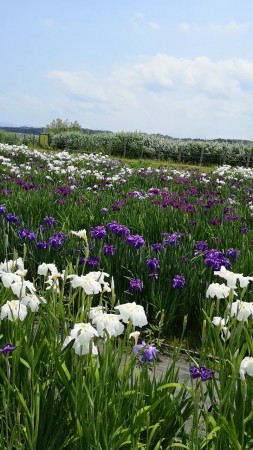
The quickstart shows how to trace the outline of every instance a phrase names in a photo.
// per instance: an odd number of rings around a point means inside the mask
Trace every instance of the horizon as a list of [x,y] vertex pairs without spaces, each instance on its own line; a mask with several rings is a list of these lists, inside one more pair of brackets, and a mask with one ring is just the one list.
[[77,0],[70,5],[66,0],[45,1],[41,4],[35,4],[27,0],[20,2],[13,0],[11,6],[6,3],[2,5],[2,24],[0,32],[2,55],[2,69],[0,75],[0,97],[1,105],[0,122],[12,124],[8,126],[44,127],[57,117],[73,121],[77,120],[83,128],[116,132],[139,132],[172,136],[178,139],[227,139],[252,140],[253,90],[253,40],[251,33],[253,22],[253,8],[251,0],[244,0],[243,9],[237,0],[213,0],[212,4],[204,4],[199,0],[179,0],[176,5],[172,0],[138,0],[130,0],[120,6],[116,0],[85,2]]

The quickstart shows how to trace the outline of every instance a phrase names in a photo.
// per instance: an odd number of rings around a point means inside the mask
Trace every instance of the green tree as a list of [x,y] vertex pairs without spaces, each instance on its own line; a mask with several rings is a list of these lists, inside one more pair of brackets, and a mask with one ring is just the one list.
[[55,134],[57,134],[69,131],[82,131],[81,126],[77,121],[71,123],[68,119],[64,120],[60,119],[61,118],[56,118],[44,128],[44,133]]

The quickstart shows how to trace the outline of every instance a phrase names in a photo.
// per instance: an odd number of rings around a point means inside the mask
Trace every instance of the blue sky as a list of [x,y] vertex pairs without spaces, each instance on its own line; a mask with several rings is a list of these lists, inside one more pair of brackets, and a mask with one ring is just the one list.
[[1,3],[0,50],[0,123],[11,123],[17,125],[44,126],[56,118],[76,120],[85,128],[116,131],[141,131],[149,133],[160,133],[183,138],[226,138],[253,139],[253,0],[97,0],[12,0]]

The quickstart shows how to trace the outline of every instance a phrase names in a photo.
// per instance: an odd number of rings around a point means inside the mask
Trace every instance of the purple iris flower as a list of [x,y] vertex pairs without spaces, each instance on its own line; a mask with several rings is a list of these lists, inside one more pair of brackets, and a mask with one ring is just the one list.
[[203,366],[199,368],[197,366],[193,366],[189,369],[190,371],[190,375],[192,379],[195,379],[200,377],[202,381],[206,381],[212,378],[212,373],[213,375],[214,371],[206,368],[206,367]]
[[21,229],[17,231],[17,235],[22,239],[36,240],[36,234],[27,229]]
[[146,260],[146,264],[149,270],[154,271],[152,272],[157,271],[157,270],[160,266],[160,262],[159,259],[155,258],[151,258]]
[[142,343],[134,346],[133,353],[134,351],[134,355],[137,355],[140,351],[141,353],[141,358],[139,362],[140,364],[146,362],[150,362],[154,360],[155,359],[158,352],[154,344],[149,345],[144,342],[146,341],[142,341]]
[[136,291],[141,292],[142,290],[142,283],[140,279],[132,279],[131,281],[130,279],[129,288],[129,292],[132,292]]
[[39,241],[36,245],[37,248],[40,249],[46,249],[48,245],[46,241]]
[[57,225],[57,221],[52,217],[50,216],[48,216],[43,219],[43,223],[49,227],[47,228],[49,228],[53,227]]
[[164,241],[165,246],[166,244],[170,244],[171,246],[175,246],[179,244],[179,240],[183,235],[183,233],[174,232],[172,235],[168,235]]
[[115,254],[115,250],[116,250],[114,246],[113,245],[109,245],[105,244],[103,247],[103,251],[104,255],[109,256],[113,256]]
[[232,214],[228,215],[224,217],[224,221],[237,220],[241,219],[241,217],[235,214]]
[[232,248],[230,250],[229,248],[226,252],[226,258],[233,258],[235,262],[236,260],[237,262],[238,257],[240,253],[240,251]]
[[128,235],[126,238],[125,242],[130,245],[137,249],[139,249],[144,243],[145,242],[143,237],[139,235]]
[[91,229],[91,235],[93,238],[102,239],[106,236],[106,230],[104,226],[98,226],[96,227]]
[[111,206],[112,210],[113,211],[120,211],[120,207],[117,205],[113,205]]
[[15,225],[19,225],[20,221],[19,223],[19,220],[14,214],[10,213],[8,214],[7,214],[5,218],[7,222],[17,224]]
[[214,219],[210,220],[210,224],[213,225],[217,225],[217,226],[221,224],[222,223],[222,219],[218,218],[220,219]]
[[0,353],[1,353],[5,356],[10,352],[14,351],[16,348],[16,347],[9,343],[8,343],[4,345],[0,348]]
[[[96,256],[92,256],[92,257],[89,256],[86,261],[87,266],[94,267],[96,267],[100,262],[100,258]],[[80,264],[80,259],[79,262]]]
[[157,252],[163,249],[164,249],[164,247],[162,243],[155,243],[151,245],[152,250],[155,252]]
[[127,193],[127,196],[132,197],[141,198],[142,200],[143,196],[141,193],[142,192],[137,191],[131,191]]
[[248,232],[248,228],[244,227],[241,227],[239,230],[240,233],[243,234],[247,233]]
[[124,225],[118,224],[115,220],[107,225],[107,229],[108,227],[112,233],[119,237],[126,236],[127,236],[130,234],[130,230]]
[[103,208],[99,211],[103,214],[107,214],[108,212],[108,208]]
[[184,277],[180,275],[175,275],[172,281],[172,284],[173,288],[177,288],[177,289],[181,288],[186,285],[186,281]]
[[43,233],[45,231],[45,227],[42,223],[40,226],[39,224],[38,231],[39,232]]
[[63,242],[66,237],[63,233],[59,232],[60,233],[54,233],[49,239],[49,245],[52,247],[62,247],[63,243]]
[[0,214],[5,214],[6,210],[6,206],[4,205],[0,205]]
[[195,248],[199,253],[199,251],[202,252],[206,251],[208,248],[208,243],[205,241],[199,241],[195,243]]
[[212,249],[208,251],[207,251],[203,256],[205,264],[215,270],[220,270],[221,266],[224,266],[225,268],[229,268],[232,266],[231,265],[230,261],[226,258],[222,252],[216,249]]
[[54,190],[54,194],[60,194],[66,197],[67,196],[71,194],[72,193],[72,189],[70,187],[66,186],[62,186]]

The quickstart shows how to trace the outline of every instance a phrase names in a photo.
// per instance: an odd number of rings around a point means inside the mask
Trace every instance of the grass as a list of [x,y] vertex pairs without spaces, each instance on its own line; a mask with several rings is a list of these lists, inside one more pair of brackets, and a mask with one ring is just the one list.
[[193,164],[177,163],[169,160],[169,161],[154,159],[134,159],[114,157],[117,160],[121,161],[129,167],[137,170],[141,168],[146,168],[150,167],[154,169],[158,169],[165,168],[169,170],[173,169],[181,171],[190,171],[199,170],[203,172],[210,173],[218,167],[216,166],[195,165]]

